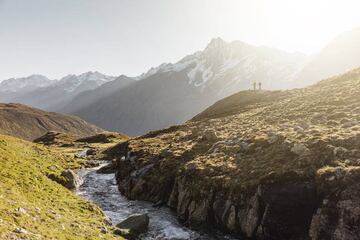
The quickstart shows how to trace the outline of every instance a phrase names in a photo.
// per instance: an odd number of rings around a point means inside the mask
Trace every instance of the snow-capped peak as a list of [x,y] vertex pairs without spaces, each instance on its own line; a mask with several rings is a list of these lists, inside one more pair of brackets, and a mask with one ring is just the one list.
[[224,47],[224,46],[228,44],[227,42],[222,39],[223,38],[217,37],[219,38],[213,38],[207,46],[204,51],[207,51],[215,49],[220,49]]
[[152,68],[147,72],[135,78],[139,80],[144,79],[158,73],[163,72],[168,72],[173,71],[178,72],[186,70],[189,78],[189,84],[193,84],[195,86],[199,86],[206,82],[215,75],[214,74],[211,68],[214,64],[218,65],[219,55],[220,57],[220,62],[224,61],[224,56],[222,56],[229,44],[220,38],[213,38],[203,51],[199,51],[187,56],[174,64],[170,63],[164,63],[155,68]]
[[95,86],[96,87],[100,86],[105,83],[110,81],[115,80],[116,77],[104,75],[96,71],[95,72],[89,71],[90,72],[83,73],[79,75],[77,75],[71,74],[66,76],[59,80],[58,85],[64,85],[64,89],[68,92],[72,92],[76,90],[77,88],[83,84],[90,82],[92,82]]
[[[174,64],[170,63],[164,63],[155,68],[151,68],[147,73],[141,75],[136,79],[145,79],[153,75],[158,73],[174,71],[175,72],[186,71],[189,85],[203,88],[214,82],[224,86],[224,88],[230,88],[234,85],[241,86],[250,86],[250,83],[254,81],[254,78],[261,78],[264,83],[270,82],[278,78],[290,80],[295,77],[289,74],[295,71],[293,68],[299,68],[302,64],[299,57],[279,50],[266,47],[258,47],[239,41],[227,42],[220,38],[213,38],[210,42],[203,50],[187,56]],[[274,87],[277,85],[271,83]],[[292,64],[294,62],[300,64]],[[222,81],[226,78],[226,82]],[[275,74],[280,74],[281,71],[281,76]]]
[[42,87],[46,87],[49,86],[55,82],[42,75],[36,74],[34,74],[27,77],[19,78],[13,78],[5,80],[0,83],[0,91],[5,92],[13,92],[24,91]]

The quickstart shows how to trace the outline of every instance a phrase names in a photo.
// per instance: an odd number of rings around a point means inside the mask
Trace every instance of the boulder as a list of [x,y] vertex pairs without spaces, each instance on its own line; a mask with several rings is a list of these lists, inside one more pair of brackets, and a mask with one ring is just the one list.
[[111,174],[116,173],[116,162],[112,162],[102,167],[97,170],[97,173],[104,174]]
[[18,227],[16,228],[15,228],[14,232],[20,234],[28,234],[28,231],[27,230],[23,228]]
[[219,138],[218,137],[216,133],[213,129],[206,129],[203,133],[203,138],[204,138],[209,141],[215,141]]
[[122,234],[127,233],[126,236],[127,237],[131,239],[136,239],[140,234],[144,233],[148,230],[149,220],[149,216],[146,214],[135,214],[137,215],[132,215],[123,221],[116,225],[117,229],[118,227],[122,233]]
[[73,190],[79,187],[82,183],[82,179],[73,171],[69,169],[65,170],[61,173],[61,176],[65,178],[66,181],[64,185],[67,188],[71,190]]
[[305,145],[300,143],[296,143],[291,149],[292,152],[298,155],[302,156],[306,155],[310,153],[310,151]]

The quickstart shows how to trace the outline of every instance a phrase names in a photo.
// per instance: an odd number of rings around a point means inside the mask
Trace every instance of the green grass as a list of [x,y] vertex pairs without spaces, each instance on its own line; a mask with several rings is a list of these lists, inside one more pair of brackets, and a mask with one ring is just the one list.
[[[112,234],[101,234],[101,228],[106,226],[104,216],[100,209],[94,205],[78,197],[73,193],[60,185],[45,177],[49,174],[59,175],[64,168],[74,165],[73,159],[69,161],[60,154],[54,155],[52,151],[40,146],[14,138],[0,135],[0,239],[16,239],[20,238],[27,239],[116,239]],[[22,228],[27,230],[28,234],[20,234],[13,232],[17,228]],[[25,213],[20,213],[17,209],[20,208],[25,209]]]

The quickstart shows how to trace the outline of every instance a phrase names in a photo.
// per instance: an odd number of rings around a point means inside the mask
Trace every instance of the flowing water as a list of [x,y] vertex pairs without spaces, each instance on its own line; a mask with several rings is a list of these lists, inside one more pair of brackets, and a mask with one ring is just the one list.
[[99,206],[111,220],[115,225],[133,214],[142,214],[147,213],[150,218],[149,231],[140,238],[143,240],[235,240],[235,239],[217,232],[206,232],[194,231],[187,228],[178,223],[176,216],[171,210],[165,207],[159,208],[153,207],[151,203],[140,201],[129,201],[118,191],[114,174],[100,174],[96,173],[97,168],[92,169],[85,169],[80,171],[79,175],[83,178],[84,182],[78,191],[78,195],[79,195],[93,202]]

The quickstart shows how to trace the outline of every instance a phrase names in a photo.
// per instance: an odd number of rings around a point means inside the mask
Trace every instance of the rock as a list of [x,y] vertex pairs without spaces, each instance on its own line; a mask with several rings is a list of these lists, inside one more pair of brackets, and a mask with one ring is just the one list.
[[240,222],[240,227],[245,236],[249,238],[253,236],[255,236],[254,235],[259,223],[261,211],[258,197],[259,198],[258,194],[256,194],[248,200],[247,208],[242,210],[238,212],[238,218]]
[[[357,240],[360,236],[360,196],[360,168],[346,168],[338,167],[333,169],[329,168],[324,171],[318,171],[316,178],[317,186],[319,193],[323,196],[323,200],[316,212],[313,216],[310,227],[309,234],[312,240],[321,240],[325,239],[338,240],[346,239],[347,240]],[[329,176],[333,176],[332,181],[328,181]]]
[[18,227],[16,228],[15,228],[14,232],[20,234],[26,234],[29,232],[27,230],[23,228]]
[[360,184],[357,183],[347,187],[336,197],[331,197],[327,202],[323,201],[323,203],[314,215],[311,222],[309,233],[312,240],[318,240],[327,239],[340,240],[344,239],[349,240],[356,240],[360,238],[360,197]]
[[100,166],[100,162],[95,160],[90,160],[86,162],[86,167],[92,168]]
[[209,217],[208,213],[210,208],[210,204],[208,200],[209,199],[203,199],[205,200],[199,202],[193,201],[192,201],[188,207],[189,216],[188,217],[188,225],[192,227],[198,227],[202,225],[206,222],[207,222]]
[[341,122],[343,123],[342,127],[344,128],[348,128],[358,125],[358,122],[356,121],[344,121],[346,122]]
[[310,151],[305,145],[300,143],[296,143],[291,149],[292,152],[300,156],[302,156],[306,155],[310,153]]
[[55,171],[59,168],[57,166],[53,165],[51,166],[49,166],[48,169],[52,171]]
[[150,164],[148,165],[147,165],[135,171],[134,170],[131,174],[130,173],[131,177],[139,178],[140,176],[140,178],[147,174],[154,166],[154,164]]
[[235,206],[232,205],[229,210],[227,219],[226,223],[227,229],[232,230],[230,231],[234,231],[236,227],[236,210]]
[[268,133],[268,142],[269,144],[273,144],[282,139],[283,139],[283,136],[282,135],[278,133],[273,130],[270,130]]
[[246,141],[242,141],[238,144],[241,146],[241,149],[246,151],[252,146],[254,145],[252,143],[252,145],[247,142]]
[[299,126],[295,126],[294,128],[294,132],[295,131],[299,133],[303,133],[304,131],[304,129],[303,128]]
[[108,233],[108,229],[104,226],[100,228],[100,232],[103,234],[107,234]]
[[218,137],[216,133],[213,129],[206,129],[203,133],[203,138],[204,138],[209,141],[215,141],[219,138]]
[[130,237],[135,238],[139,236],[140,234],[144,233],[148,230],[149,220],[149,216],[146,214],[137,214],[129,217],[123,221],[116,225],[116,227],[122,230],[128,231]]
[[86,153],[87,156],[95,155],[96,154],[96,150],[92,148],[91,148],[87,150]]
[[96,150],[92,148],[85,148],[85,149],[79,152],[75,155],[75,157],[80,158],[86,158],[88,156],[94,155],[96,154]]
[[73,171],[69,169],[62,171],[61,176],[63,176],[66,180],[66,182],[65,187],[71,190],[73,190],[79,187],[82,183],[82,179]]
[[309,124],[304,121],[299,121],[298,124],[298,126],[302,128],[303,130],[307,130],[310,126]]
[[342,147],[336,147],[333,149],[333,153],[335,157],[344,158],[345,158],[347,153],[348,153],[348,150],[346,148]]
[[[256,239],[277,239],[281,240],[290,239],[308,239],[308,229],[313,215],[318,205],[318,199],[315,182],[312,178],[307,181],[293,174],[288,176],[284,175],[279,179],[274,182],[264,183],[264,185],[259,187],[258,191],[260,204],[260,218],[254,217],[259,220],[256,232]],[[244,221],[244,219],[239,221]]]
[[19,215],[27,214],[27,211],[23,208],[20,207],[16,209],[16,214]]
[[97,173],[104,174],[112,174],[116,172],[116,162],[112,162],[102,167],[96,171]]

